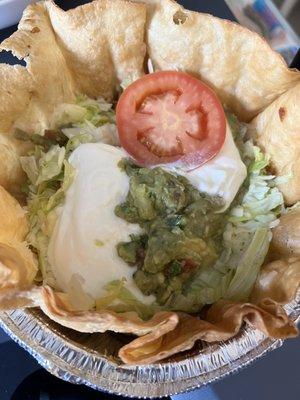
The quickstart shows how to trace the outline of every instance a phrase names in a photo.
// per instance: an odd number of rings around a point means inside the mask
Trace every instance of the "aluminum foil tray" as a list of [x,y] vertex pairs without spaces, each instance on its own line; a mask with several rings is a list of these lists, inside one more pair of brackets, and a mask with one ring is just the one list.
[[[269,351],[282,345],[282,341],[266,338],[261,332],[245,326],[238,336],[228,341],[209,345],[202,342],[197,343],[192,350],[174,356],[163,363],[141,366],[123,366],[117,356],[119,348],[132,339],[130,335],[118,334],[109,332],[101,334],[83,334],[60,326],[49,319],[38,309],[17,310],[0,314],[0,326],[20,345],[24,348],[46,369],[54,375],[68,382],[87,385],[95,389],[130,397],[161,397],[180,393],[197,388],[237,371]],[[300,317],[300,292],[298,298],[292,303],[286,306],[286,311],[296,323]]]

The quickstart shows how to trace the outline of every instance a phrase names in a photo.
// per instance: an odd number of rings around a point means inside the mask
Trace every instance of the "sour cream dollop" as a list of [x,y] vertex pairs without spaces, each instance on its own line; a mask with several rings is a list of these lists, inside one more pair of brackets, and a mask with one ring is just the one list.
[[247,176],[247,171],[246,167],[241,159],[239,152],[234,142],[231,130],[227,123],[225,141],[221,150],[214,158],[203,165],[191,171],[186,172],[178,168],[173,164],[161,166],[167,170],[185,176],[190,182],[194,186],[201,192],[204,192],[212,196],[219,195],[224,201],[225,205],[223,211],[228,208],[235,197],[239,189]]
[[122,241],[130,241],[129,234],[137,234],[142,231],[138,225],[128,223],[115,215],[114,210],[116,205],[124,201],[129,189],[129,178],[118,166],[118,162],[127,155],[122,149],[101,143],[81,144],[72,154],[69,161],[76,171],[76,175],[72,184],[66,194],[65,202],[58,212],[58,216],[54,230],[51,236],[48,252],[48,258],[58,285],[63,290],[68,292],[73,278],[79,278],[84,292],[96,299],[106,294],[104,286],[113,280],[126,279],[126,287],[140,300],[147,304],[154,300],[154,296],[144,296],[134,283],[132,276],[136,269],[127,265],[117,254],[116,245]]

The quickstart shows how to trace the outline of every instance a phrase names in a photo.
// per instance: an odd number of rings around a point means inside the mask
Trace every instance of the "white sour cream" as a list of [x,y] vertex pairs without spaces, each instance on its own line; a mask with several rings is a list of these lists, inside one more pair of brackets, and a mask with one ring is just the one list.
[[234,142],[229,125],[227,123],[226,136],[225,141],[221,150],[214,158],[198,168],[188,172],[186,172],[179,168],[171,164],[169,165],[162,165],[162,168],[186,177],[190,182],[194,186],[201,192],[204,192],[210,195],[217,195],[223,198],[225,204],[223,211],[229,207],[236,195],[247,175],[247,171],[246,167],[242,161],[238,150]]
[[137,298],[147,304],[154,300],[154,296],[144,296],[134,283],[132,276],[135,271],[134,267],[129,266],[117,255],[116,246],[120,241],[130,241],[129,235],[140,233],[141,229],[138,225],[128,223],[115,215],[114,207],[124,201],[129,189],[129,179],[125,172],[121,171],[117,164],[126,154],[122,149],[101,143],[81,144],[72,154],[69,161],[76,170],[76,175],[71,186],[67,191],[64,205],[60,208],[54,230],[52,234],[48,251],[48,258],[54,275],[61,289],[68,292],[72,278],[79,278],[84,292],[96,299],[106,294],[104,287],[107,283],[124,277],[127,281],[126,285]]

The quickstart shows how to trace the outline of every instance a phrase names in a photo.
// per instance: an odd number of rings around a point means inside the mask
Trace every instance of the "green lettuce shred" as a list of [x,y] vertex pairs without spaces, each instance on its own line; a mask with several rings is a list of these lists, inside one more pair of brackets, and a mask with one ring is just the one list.
[[107,293],[106,295],[96,300],[96,309],[101,310],[105,309],[110,310],[117,312],[126,312],[133,311],[137,312],[140,317],[145,320],[149,319],[154,313],[161,308],[155,304],[146,305],[137,299],[132,293],[126,286],[125,287],[126,282],[126,279],[116,280],[109,283],[104,287]]
[[75,176],[75,170],[70,163],[66,160],[64,160],[64,170],[63,168],[64,175],[62,183],[60,188],[49,198],[47,206],[47,211],[49,212],[51,211],[61,204],[64,200],[66,191],[71,185]]
[[85,138],[89,137],[89,142],[96,142],[100,141],[112,145],[118,145],[119,143],[118,137],[115,124],[115,113],[112,109],[112,104],[106,102],[101,98],[94,100],[82,95],[77,98],[76,104],[62,104],[56,109],[55,116],[55,125],[60,126],[63,133],[69,139],[83,135]]
[[111,103],[107,103],[104,99],[100,98],[96,100],[83,95],[79,95],[76,100],[76,103],[72,104],[67,103],[63,103],[58,106],[54,114],[54,120],[57,126],[65,126],[72,123],[72,126],[76,126],[78,124],[83,124],[87,121],[97,127],[103,125],[107,123],[115,123],[115,115]]
[[55,145],[46,154],[40,147],[36,147],[34,151],[31,155],[25,157],[21,157],[21,164],[30,181],[28,188],[28,210],[30,229],[27,239],[31,246],[36,249],[38,256],[41,273],[44,281],[53,286],[55,284],[53,275],[48,267],[47,252],[50,237],[53,230],[56,219],[56,214],[55,210],[64,200],[66,190],[69,188],[75,175],[75,170],[65,158],[65,148]]
[[248,169],[248,175],[246,184],[241,190],[237,198],[236,204],[231,208],[229,220],[224,233],[224,244],[227,249],[228,259],[225,264],[228,269],[228,273],[233,273],[232,278],[223,297],[232,300],[247,300],[263,263],[267,254],[272,235],[271,230],[278,222],[278,217],[284,209],[284,200],[282,194],[276,186],[278,180],[288,179],[288,177],[281,177],[277,178],[272,175],[268,175],[266,169],[270,161],[263,154],[260,149],[249,140],[244,143],[241,149],[241,153],[244,161]]
[[113,145],[119,145],[119,141],[115,123],[115,113],[112,108],[112,104],[108,103],[102,98],[96,100],[83,96],[78,96],[75,104],[62,103],[55,109],[51,123],[51,128],[44,131],[43,135],[39,134],[29,134],[19,129],[15,129],[14,136],[15,138],[22,141],[30,141],[35,145],[40,146],[45,150],[49,150],[51,146],[59,145],[65,147],[69,139],[74,139],[74,142],[69,143],[69,151],[71,151],[80,138],[80,143],[89,142],[100,142]]
[[20,161],[22,168],[26,174],[31,184],[35,185],[37,181],[39,173],[36,157],[33,155],[30,156],[28,156],[20,157]]
[[39,160],[39,171],[36,183],[36,185],[40,185],[41,183],[49,181],[52,179],[54,179],[61,173],[65,156],[65,148],[58,145],[54,145],[56,146],[51,147],[49,151],[43,154]]
[[247,300],[250,294],[260,269],[264,261],[268,251],[271,236],[270,231],[266,228],[258,228],[254,234],[250,244],[246,249],[237,265],[232,278],[224,295],[224,298],[237,301]]
[[47,253],[50,238],[56,222],[58,208],[64,201],[66,192],[72,183],[75,176],[75,170],[68,161],[70,155],[80,144],[101,141],[114,143],[116,139],[115,119],[111,104],[107,103],[102,99],[94,100],[81,95],[74,104],[61,104],[56,110],[53,117],[53,130],[44,131],[44,136],[38,135],[32,135],[16,129],[15,136],[18,140],[30,141],[35,145],[34,150],[30,151],[28,155],[20,158],[21,165],[28,178],[28,184],[21,190],[27,194],[28,212],[30,229],[27,239],[30,244],[37,254],[42,275],[39,279],[55,288],[55,280],[48,262]]

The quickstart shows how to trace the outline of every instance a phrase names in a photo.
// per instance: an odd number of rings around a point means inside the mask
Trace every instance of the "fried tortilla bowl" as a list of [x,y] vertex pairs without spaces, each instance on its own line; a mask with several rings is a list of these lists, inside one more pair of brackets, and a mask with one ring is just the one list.
[[[26,67],[0,64],[0,216],[0,306],[3,324],[10,333],[16,330],[21,342],[27,341],[17,325],[22,323],[35,324],[38,328],[69,345],[80,354],[80,350],[105,357],[110,368],[117,364],[145,365],[169,358],[161,367],[183,363],[187,358],[201,360],[200,343],[214,343],[209,353],[221,351],[224,345],[215,343],[230,339],[239,334],[228,346],[240,337],[253,337],[257,333],[257,346],[265,340],[274,347],[275,340],[297,336],[295,321],[298,316],[295,300],[300,282],[300,209],[283,216],[274,230],[268,262],[263,266],[248,303],[221,301],[214,304],[200,317],[174,312],[158,312],[149,321],[143,321],[135,312],[117,313],[110,311],[76,310],[67,294],[55,292],[51,287],[36,285],[34,279],[38,270],[38,260],[25,241],[28,230],[26,214],[22,205],[16,199],[21,199],[19,189],[25,178],[20,166],[19,157],[28,151],[30,144],[17,141],[12,134],[17,127],[31,134],[51,129],[51,115],[60,103],[73,103],[78,92],[94,98],[101,96],[111,101],[123,80],[133,80],[146,73],[145,60],[149,56],[156,70],[178,70],[187,72],[201,79],[213,88],[224,105],[238,116],[239,121],[247,122],[251,135],[270,159],[271,167],[276,175],[291,174],[289,182],[280,186],[287,205],[291,205],[300,200],[300,167],[298,162],[300,151],[300,114],[296,107],[300,101],[300,73],[287,67],[282,58],[258,35],[236,24],[208,15],[187,11],[172,0],[148,0],[131,2],[123,0],[97,0],[67,12],[61,10],[50,0],[29,6],[25,11],[17,31],[0,45],[1,50],[9,51],[26,62]],[[143,395],[141,391],[108,384],[90,377],[88,382],[122,394]],[[186,386],[163,387],[160,393],[156,387],[151,395],[167,394],[195,386],[187,381]],[[33,354],[47,355],[47,350],[32,350]],[[242,359],[250,348],[242,354],[231,356]],[[59,375],[59,368],[51,367],[51,371]],[[44,313],[35,310],[30,307],[39,307]],[[121,367],[130,372],[132,367]],[[146,375],[140,382],[147,383]],[[190,353],[177,354],[188,349]]]

